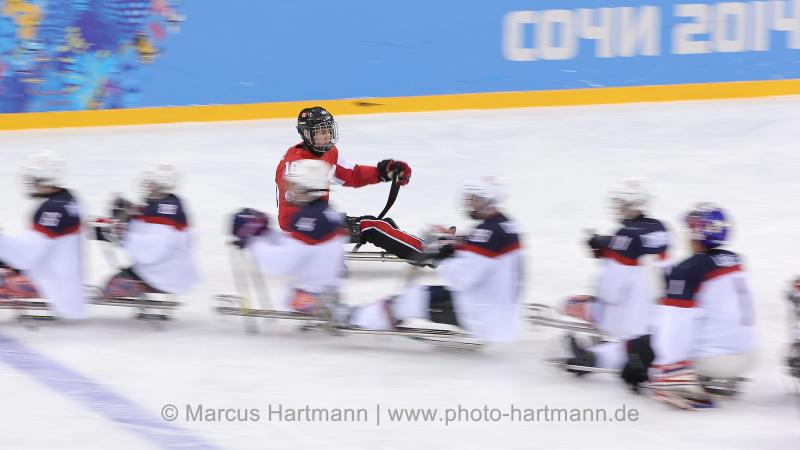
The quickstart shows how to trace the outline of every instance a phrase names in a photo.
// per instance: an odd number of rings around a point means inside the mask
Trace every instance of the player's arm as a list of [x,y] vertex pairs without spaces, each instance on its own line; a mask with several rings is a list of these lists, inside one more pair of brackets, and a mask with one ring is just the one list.
[[654,266],[662,270],[665,274],[669,272],[671,268],[671,264],[668,258],[668,250],[670,243],[670,236],[667,230],[662,227],[640,235],[641,250],[644,255],[651,255],[655,258],[653,262]]
[[335,182],[348,187],[360,187],[373,184],[377,184],[381,181],[377,166],[371,166],[352,164],[340,157],[336,161],[333,177]]
[[338,157],[335,167],[334,175],[335,181],[345,186],[352,187],[359,187],[388,181],[397,178],[399,184],[404,185],[409,182],[412,170],[406,162],[389,159],[381,161],[375,166],[357,165],[353,165],[342,158]]
[[655,312],[655,332],[652,338],[652,345],[656,356],[655,365],[666,365],[691,359],[695,337],[695,322],[698,316],[697,304],[695,296],[702,281],[697,256],[675,267],[667,279],[665,296],[660,300]]

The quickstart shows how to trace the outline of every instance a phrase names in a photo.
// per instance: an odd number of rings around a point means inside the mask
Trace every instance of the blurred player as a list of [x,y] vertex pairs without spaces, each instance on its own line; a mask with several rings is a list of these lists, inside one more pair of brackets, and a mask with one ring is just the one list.
[[445,286],[412,286],[399,295],[368,305],[356,307],[337,305],[334,314],[345,325],[369,329],[388,330],[409,319],[421,319],[460,327],[486,342],[502,342],[515,340],[519,331],[519,298],[523,276],[521,246],[516,226],[498,207],[504,198],[503,188],[495,178],[485,177],[463,186],[464,207],[469,217],[480,222],[463,240],[456,239],[449,230],[438,230],[438,235],[426,249],[426,254],[440,262],[439,272],[446,282]]
[[699,385],[702,380],[735,380],[749,367],[754,341],[754,307],[748,280],[739,257],[736,253],[719,248],[727,242],[730,225],[724,211],[710,202],[696,205],[685,218],[691,234],[690,244],[694,255],[674,267],[668,277],[665,297],[661,299],[655,313],[654,330],[651,337],[644,336],[628,344],[630,358],[622,377],[628,382],[634,384],[648,379],[644,370],[654,361],[650,376],[654,396],[660,400],[683,409],[692,409],[712,406],[710,397]]
[[[574,317],[591,322],[603,334],[614,338],[620,342],[606,342],[584,349],[570,336],[570,345],[573,356],[566,361],[570,366],[586,366],[619,369],[626,363],[625,342],[646,334],[657,290],[663,282],[663,274],[661,270],[665,264],[669,238],[664,226],[659,220],[646,216],[650,195],[641,179],[627,179],[612,190],[611,199],[613,209],[622,226],[613,236],[593,235],[588,243],[594,255],[601,260],[600,273],[597,280],[597,296],[582,295],[570,298],[565,306],[565,313]],[[579,374],[584,373],[578,370],[569,370]]]
[[[352,165],[340,157],[336,143],[338,139],[338,128],[333,116],[321,106],[303,109],[298,116],[297,129],[302,138],[302,142],[288,149],[277,168],[275,180],[277,188],[278,220],[281,229],[289,231],[299,207],[287,199],[288,185],[283,176],[292,170],[292,165],[299,161],[308,159],[324,161],[332,167],[332,178],[336,183],[349,187],[360,187],[396,179],[400,185],[406,185],[410,180],[412,170],[405,162],[391,159],[382,160],[376,166]],[[392,219],[379,220],[372,216],[349,217],[347,221],[351,231],[351,241],[355,243],[371,243],[403,259],[414,259],[421,254],[422,242],[414,236],[399,230]],[[323,201],[328,201],[328,192],[320,197]]]
[[86,317],[85,310],[86,301],[82,282],[81,225],[79,206],[72,194],[64,185],[65,161],[53,152],[42,152],[31,157],[23,172],[26,194],[40,203],[33,216],[31,229],[18,236],[10,236],[0,232],[0,258],[7,267],[0,269],[0,294],[8,298],[40,298],[46,301],[58,317],[66,319],[81,319]]
[[800,275],[793,280],[788,296],[788,299],[791,303],[793,316],[792,339],[786,360],[789,371],[792,376],[800,379]]
[[289,276],[289,290],[284,297],[284,307],[300,312],[315,314],[319,311],[318,296],[323,293],[337,291],[344,274],[344,254],[343,245],[349,241],[349,235],[344,220],[344,215],[333,210],[328,203],[330,165],[321,159],[300,159],[292,163],[288,171],[281,176],[281,184],[285,189],[284,199],[294,210],[291,221],[286,224],[284,232],[270,228],[268,217],[262,212],[250,209],[242,210],[234,216],[233,233],[238,239],[239,245],[249,253],[263,271],[272,276]]
[[122,199],[116,199],[114,207],[115,220],[109,240],[119,243],[132,261],[132,266],[122,270],[111,278],[103,290],[103,298],[139,298],[151,293],[184,294],[199,280],[193,259],[192,241],[187,215],[182,201],[175,193],[178,177],[172,165],[158,163],[143,172],[140,183],[142,205],[134,205]]

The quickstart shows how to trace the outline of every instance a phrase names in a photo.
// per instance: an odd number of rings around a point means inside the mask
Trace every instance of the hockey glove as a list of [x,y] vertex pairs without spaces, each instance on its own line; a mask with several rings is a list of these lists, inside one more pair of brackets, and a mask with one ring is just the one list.
[[588,246],[592,251],[595,258],[601,258],[603,250],[609,246],[611,240],[611,236],[605,236],[593,234],[587,242]]
[[682,361],[674,364],[656,367],[651,382],[651,394],[658,401],[680,409],[689,410],[703,409],[714,407],[714,403],[710,395],[704,390],[694,369],[692,361]]
[[267,229],[269,221],[268,216],[263,212],[250,208],[244,208],[236,213],[233,218],[232,229],[232,233],[237,239],[232,243],[240,248],[245,248],[250,239],[261,234]]
[[409,165],[406,162],[390,159],[380,161],[377,165],[378,170],[381,181],[390,181],[396,178],[399,185],[405,185],[409,183],[412,171]]
[[628,360],[621,373],[622,378],[634,391],[638,392],[640,384],[648,381],[648,370],[655,358],[655,356],[650,344],[650,335],[644,335],[627,342],[626,347]]
[[434,226],[426,235],[423,241],[423,259],[428,260],[442,260],[453,256],[459,241],[459,238],[455,236],[455,227],[446,228],[439,226]]
[[111,208],[111,217],[120,222],[127,222],[141,214],[142,206],[133,203],[120,196],[116,196],[112,201]]
[[94,239],[111,243],[118,243],[122,241],[128,229],[128,222],[112,218],[100,218],[90,222],[94,230]]

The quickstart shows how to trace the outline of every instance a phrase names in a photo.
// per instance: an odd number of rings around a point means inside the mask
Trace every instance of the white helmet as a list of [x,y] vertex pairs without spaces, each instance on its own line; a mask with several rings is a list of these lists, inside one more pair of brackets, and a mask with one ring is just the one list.
[[173,165],[165,163],[161,163],[147,167],[142,173],[139,186],[141,198],[145,201],[162,198],[172,193],[177,188],[178,180],[178,175]]
[[287,170],[284,176],[284,180],[289,183],[289,188],[287,191],[287,200],[297,202],[307,202],[320,197],[327,195],[330,183],[332,166],[322,160],[314,159],[304,159],[296,161],[287,164]]
[[66,171],[66,161],[56,153],[52,151],[43,151],[30,156],[22,171],[22,175],[25,193],[34,197],[42,187],[58,188],[63,187],[64,182],[63,178]]
[[621,220],[626,218],[626,212],[637,214],[642,214],[646,213],[651,197],[646,185],[646,180],[639,178],[629,178],[619,183],[611,190],[610,197],[614,211],[619,215]]
[[466,210],[469,216],[473,218],[478,218],[487,210],[498,207],[506,198],[506,191],[504,186],[500,180],[493,176],[484,176],[479,178],[467,181],[462,186],[462,194]]

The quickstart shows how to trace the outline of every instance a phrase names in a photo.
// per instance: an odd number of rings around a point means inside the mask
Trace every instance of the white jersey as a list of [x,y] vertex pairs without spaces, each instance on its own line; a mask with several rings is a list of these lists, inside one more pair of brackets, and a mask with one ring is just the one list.
[[141,214],[132,220],[123,242],[123,248],[130,256],[133,262],[132,271],[150,286],[164,292],[175,294],[187,293],[198,280],[198,274],[192,257],[192,241],[187,218],[181,200],[171,194],[164,198],[148,202]]
[[520,330],[519,298],[523,276],[521,246],[518,233],[514,224],[502,214],[497,214],[478,225],[467,237],[464,244],[459,246],[453,257],[443,261],[438,270],[446,281],[447,287],[452,293],[454,307],[460,326],[483,340],[490,342],[503,342],[515,340]]
[[275,276],[289,276],[289,290],[284,296],[283,307],[288,309],[297,291],[313,294],[319,294],[330,289],[338,290],[344,275],[345,266],[343,245],[349,242],[349,235],[343,228],[343,216],[329,207],[325,200],[321,199],[304,206],[292,219],[288,232],[270,230],[252,239],[245,248],[265,273]]
[[628,340],[647,334],[650,321],[650,315],[657,295],[655,286],[657,277],[664,278],[659,269],[665,264],[669,237],[664,227],[658,220],[642,217],[624,221],[624,226],[613,236],[599,236],[594,238],[597,254],[602,259],[600,272],[597,282],[597,302],[595,325],[606,334],[622,340]]
[[59,317],[67,319],[81,319],[86,317],[85,305],[86,301],[82,278],[82,265],[79,205],[68,190],[59,190],[44,201],[34,214],[32,229],[19,236],[10,236],[0,233],[0,259],[10,266],[23,272],[37,290],[40,296],[48,302],[53,310]]
[[717,356],[747,353],[752,350],[754,343],[754,312],[753,301],[746,275],[736,254],[728,251],[716,249],[696,254],[675,267],[668,278],[667,293],[656,309],[654,330],[651,342],[656,356],[655,365],[662,365]]

